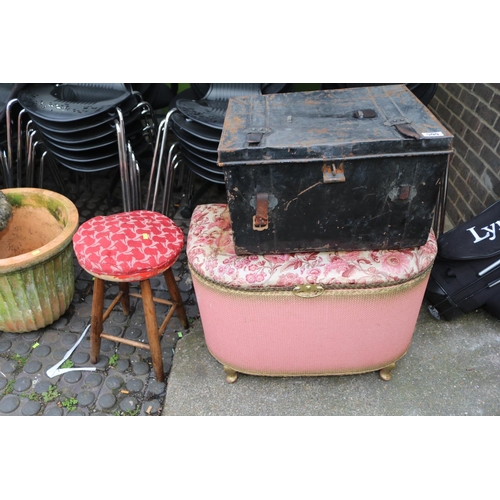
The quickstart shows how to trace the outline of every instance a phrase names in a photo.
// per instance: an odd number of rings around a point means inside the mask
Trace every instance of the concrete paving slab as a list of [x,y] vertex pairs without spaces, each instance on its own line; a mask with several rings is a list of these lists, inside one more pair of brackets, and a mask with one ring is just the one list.
[[195,322],[190,331],[178,342],[168,383],[162,416],[341,416],[400,416],[500,415],[500,321],[481,310],[463,316],[450,322],[434,320],[423,303],[412,342],[407,354],[396,364],[391,381],[383,381],[377,372],[358,375],[317,377],[261,377],[241,374],[233,385],[226,382],[222,365],[211,356],[205,344],[201,321]]

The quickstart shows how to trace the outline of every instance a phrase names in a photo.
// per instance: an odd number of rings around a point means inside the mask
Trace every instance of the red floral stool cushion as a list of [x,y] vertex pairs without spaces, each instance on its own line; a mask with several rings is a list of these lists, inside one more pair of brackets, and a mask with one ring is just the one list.
[[146,280],[163,272],[175,263],[183,247],[184,241],[183,231],[169,218],[159,213],[145,210],[138,210],[106,216],[97,216],[83,223],[73,237],[74,250],[78,261],[82,268],[91,274],[104,280],[129,282]]

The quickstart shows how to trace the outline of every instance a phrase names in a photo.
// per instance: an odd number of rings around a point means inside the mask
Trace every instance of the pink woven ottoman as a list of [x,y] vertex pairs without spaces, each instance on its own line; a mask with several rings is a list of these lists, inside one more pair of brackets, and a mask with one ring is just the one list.
[[213,357],[223,365],[227,382],[235,382],[238,373],[271,376],[310,376],[355,374],[380,370],[380,377],[390,381],[392,369],[410,346],[429,275],[437,250],[436,240],[432,232],[424,246],[401,250],[297,253],[293,254],[236,256],[234,249],[230,216],[227,205],[223,204],[198,205],[192,215],[187,242],[187,254],[207,347]]

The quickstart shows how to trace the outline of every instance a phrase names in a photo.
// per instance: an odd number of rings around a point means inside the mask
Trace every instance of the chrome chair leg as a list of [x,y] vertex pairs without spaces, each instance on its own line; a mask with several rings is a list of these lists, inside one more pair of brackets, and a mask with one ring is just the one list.
[[23,118],[26,114],[26,110],[23,108],[20,112],[18,116],[17,125],[17,148],[16,169],[17,187],[21,187],[22,185],[23,156],[24,152],[23,145],[23,130],[22,126]]
[[12,129],[11,131],[12,117],[11,115],[12,111],[12,107],[19,101],[16,99],[12,99],[7,103],[6,108],[6,120],[7,142],[7,157],[9,169],[12,169],[12,160],[13,162],[12,153]]
[[180,146],[178,142],[175,142],[170,148],[169,150],[166,169],[165,172],[165,179],[162,202],[162,211],[161,213],[167,216],[170,209],[171,197],[175,169],[173,166],[176,162],[178,158],[180,153],[178,153],[172,156],[174,150]]
[[136,210],[141,207],[140,184],[140,171],[138,162],[136,160],[135,155],[131,146],[130,142],[127,142],[128,173],[131,192],[130,194],[131,200],[131,209]]
[[25,185],[28,187],[33,187],[33,182],[34,160],[34,153],[35,141],[34,139],[36,134],[36,130],[31,129],[27,135],[27,153],[26,170],[26,174]]
[[40,165],[38,183],[38,185],[41,189],[43,186],[43,180],[44,172],[45,160],[47,155],[47,151],[44,151],[42,154],[40,161]]
[[128,167],[126,158],[127,152],[126,154],[125,136],[123,115],[120,109],[116,107],[119,119],[115,121],[115,127],[117,135],[119,159],[122,193],[122,198],[124,211],[131,211],[131,204],[130,185],[128,171]]
[[0,151],[0,162],[1,170],[4,186],[6,188],[12,187],[11,172],[8,163],[7,153],[5,151],[1,150]]
[[[45,158],[48,167],[49,167],[52,177],[56,182],[61,192],[64,192],[65,186],[64,181],[61,175],[59,170],[58,165],[54,157],[49,151],[45,151],[44,155],[42,156],[42,160]],[[45,166],[45,161],[44,164]]]
[[[160,173],[160,169],[158,166],[159,151],[163,146],[163,138],[166,134],[167,120],[165,119],[161,121],[159,126],[156,140],[154,150],[149,179],[148,186],[145,203],[146,210],[150,205],[151,197],[158,187]],[[151,205],[154,209],[154,202],[151,203]],[[154,188],[152,187],[154,182]]]
[[182,155],[174,165],[174,169],[177,169],[177,176],[176,178],[177,180],[174,186],[175,189],[178,189],[182,187],[182,183],[184,174],[184,162],[182,157]]
[[[167,114],[165,118],[159,125],[158,130],[151,169],[146,201],[146,206],[152,209],[156,206],[156,194],[158,190],[161,172],[161,165],[163,165],[166,145],[167,144],[168,130],[168,124],[173,113],[177,111],[177,109],[173,107]],[[153,200],[151,202],[151,196],[153,196]]]

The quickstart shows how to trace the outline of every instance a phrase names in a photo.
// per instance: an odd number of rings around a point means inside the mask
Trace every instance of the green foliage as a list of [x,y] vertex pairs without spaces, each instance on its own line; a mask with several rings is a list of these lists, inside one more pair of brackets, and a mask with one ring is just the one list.
[[61,365],[61,368],[70,368],[74,366],[74,362],[72,360],[68,359]]
[[137,407],[133,410],[128,410],[124,411],[116,410],[111,414],[114,416],[136,416],[138,415],[140,411],[140,407],[139,406],[135,406]]
[[56,386],[51,385],[47,391],[43,392],[42,393],[42,397],[45,403],[47,403],[54,400],[55,399],[59,396],[59,392],[57,390]]
[[19,365],[20,367],[24,367],[24,366],[28,360],[28,357],[23,357],[18,354],[12,354],[8,357],[12,360],[16,361]]
[[71,398],[67,398],[61,402],[61,405],[67,409],[68,411],[72,411],[76,409],[78,405],[78,402],[76,398],[70,397]]
[[138,405],[134,410],[128,410],[124,412],[124,415],[127,416],[138,416],[140,409]]
[[39,401],[42,399],[41,395],[37,394],[33,392],[29,392],[31,393],[22,393],[18,395],[21,397],[26,398],[30,400]]
[[115,354],[110,357],[109,362],[109,366],[111,367],[115,367],[117,363],[119,358],[118,354],[115,353]]
[[9,394],[13,392],[14,380],[10,380],[7,384],[3,392],[2,391],[2,396]]

